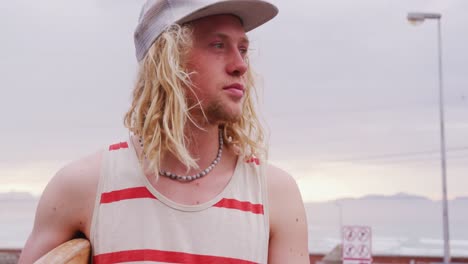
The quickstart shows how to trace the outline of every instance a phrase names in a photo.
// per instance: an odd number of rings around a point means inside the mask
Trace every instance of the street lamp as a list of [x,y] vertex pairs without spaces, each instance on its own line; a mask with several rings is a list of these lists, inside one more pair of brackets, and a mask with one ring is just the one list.
[[407,17],[408,21],[414,24],[419,24],[423,22],[427,19],[436,19],[438,24],[438,48],[439,82],[439,106],[440,128],[440,143],[442,179],[443,210],[443,226],[444,248],[444,263],[446,264],[450,263],[450,255],[449,232],[448,207],[447,197],[446,168],[446,159],[445,138],[444,115],[443,83],[442,58],[442,49],[441,26],[441,14],[435,13],[425,13],[415,12],[413,13],[408,13]]

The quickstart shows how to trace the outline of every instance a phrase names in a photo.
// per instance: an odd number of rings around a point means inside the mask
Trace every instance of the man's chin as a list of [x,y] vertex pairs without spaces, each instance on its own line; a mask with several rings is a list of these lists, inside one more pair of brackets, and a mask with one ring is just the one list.
[[211,111],[207,113],[208,118],[210,119],[210,123],[234,123],[239,122],[242,116],[242,111],[239,109],[218,108],[217,108],[216,111]]
[[234,123],[239,122],[241,118],[241,114],[237,112],[235,113],[231,112],[229,113],[225,113],[219,116],[218,116],[216,121],[219,123]]
[[235,123],[240,121],[242,116],[240,115],[242,114],[238,114],[230,116],[223,121],[226,123]]

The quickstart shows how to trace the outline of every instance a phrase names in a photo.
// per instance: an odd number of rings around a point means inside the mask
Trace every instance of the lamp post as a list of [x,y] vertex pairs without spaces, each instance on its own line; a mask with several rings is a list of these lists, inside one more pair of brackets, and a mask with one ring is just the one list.
[[427,19],[436,19],[438,28],[438,53],[439,87],[439,106],[440,128],[440,143],[442,179],[442,193],[443,199],[442,203],[443,207],[443,227],[444,249],[444,263],[446,264],[450,263],[450,255],[449,232],[448,207],[447,197],[446,168],[446,160],[445,137],[444,114],[443,82],[442,59],[442,49],[441,26],[441,14],[435,13],[408,13],[407,20],[415,24],[419,24],[423,22]]

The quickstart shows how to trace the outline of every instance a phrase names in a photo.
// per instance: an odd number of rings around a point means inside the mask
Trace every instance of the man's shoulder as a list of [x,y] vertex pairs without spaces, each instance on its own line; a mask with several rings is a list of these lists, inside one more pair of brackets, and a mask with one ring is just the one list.
[[268,163],[266,166],[265,171],[268,185],[270,190],[272,191],[284,189],[285,185],[291,188],[297,185],[295,180],[289,173],[282,169],[272,164]]
[[96,194],[97,184],[99,180],[101,162],[103,151],[99,151],[74,161],[66,165],[56,173],[54,177],[50,180],[42,194],[37,207],[34,226],[30,236],[23,250],[21,263],[29,263],[38,258],[57,246],[73,238],[80,233],[90,238],[90,227]]
[[94,181],[98,180],[101,168],[101,164],[104,152],[104,150],[99,150],[99,151],[92,153],[70,162],[64,166],[58,171],[54,177],[64,184],[73,184],[71,185],[79,184],[88,184],[88,181]]
[[48,184],[42,195],[53,200],[60,200],[66,203],[80,203],[87,202],[87,197],[93,197],[95,194],[100,175],[101,163],[104,151],[101,150],[70,162],[61,168],[53,177]]
[[295,179],[287,172],[273,165],[269,164],[266,168],[266,173],[270,214],[271,226],[273,230],[280,225],[282,225],[284,214],[300,214],[303,209],[303,203],[299,189]]
[[284,170],[269,164],[266,169],[268,190],[270,230],[269,257],[269,263],[309,263],[308,259],[307,234],[307,221],[304,206],[298,186],[294,178]]

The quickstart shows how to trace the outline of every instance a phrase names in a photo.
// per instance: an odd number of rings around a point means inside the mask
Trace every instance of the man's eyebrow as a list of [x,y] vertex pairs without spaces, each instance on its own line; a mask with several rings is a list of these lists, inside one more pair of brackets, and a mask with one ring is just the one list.
[[[219,38],[231,40],[232,38],[228,35],[224,33],[218,32],[213,34],[215,35],[213,36],[221,37]],[[241,43],[249,45],[250,42],[247,36],[244,36],[240,38],[240,41]]]

